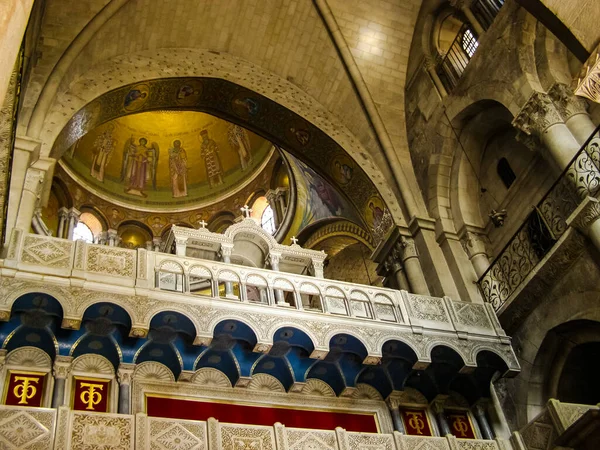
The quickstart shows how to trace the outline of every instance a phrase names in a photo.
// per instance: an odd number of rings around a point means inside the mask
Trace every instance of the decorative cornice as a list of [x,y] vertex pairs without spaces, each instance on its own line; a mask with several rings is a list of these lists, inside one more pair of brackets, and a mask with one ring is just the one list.
[[560,123],[564,123],[563,119],[560,114],[549,95],[537,91],[532,93],[528,100],[515,118],[512,123],[513,126],[528,135],[534,134],[540,137],[546,129],[555,124]]

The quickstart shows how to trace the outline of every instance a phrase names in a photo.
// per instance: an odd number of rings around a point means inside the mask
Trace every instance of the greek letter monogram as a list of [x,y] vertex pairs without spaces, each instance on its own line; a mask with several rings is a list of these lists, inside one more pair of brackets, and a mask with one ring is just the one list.
[[469,426],[462,415],[450,415],[450,417],[453,421],[452,427],[459,435],[456,436],[458,437],[468,437],[467,432],[469,428]]
[[82,403],[87,404],[86,410],[94,410],[94,406],[98,405],[102,400],[102,395],[99,391],[103,389],[103,384],[81,383],[80,386],[83,390],[80,395],[80,399]]
[[419,412],[409,412],[411,411],[405,413],[410,416],[410,418],[408,422],[411,428],[412,427],[415,431],[416,429],[417,434],[422,435],[422,431],[425,427],[425,423],[422,418],[423,413]]
[[13,395],[21,400],[17,403],[27,405],[29,400],[33,398],[37,391],[37,387],[29,383],[38,383],[40,378],[36,377],[17,376],[14,378],[15,382],[22,382],[21,384],[17,384],[13,389]]

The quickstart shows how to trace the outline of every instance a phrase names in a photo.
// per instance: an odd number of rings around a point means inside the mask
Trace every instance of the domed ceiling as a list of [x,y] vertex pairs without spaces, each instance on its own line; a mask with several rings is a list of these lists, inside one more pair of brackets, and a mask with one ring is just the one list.
[[119,205],[150,211],[176,210],[181,211],[206,206],[221,200],[245,187],[263,169],[274,149],[272,143],[239,126],[205,113],[188,111],[152,111],[124,116],[110,121],[97,127],[77,141],[66,153],[61,160],[62,167],[82,185],[100,197]]

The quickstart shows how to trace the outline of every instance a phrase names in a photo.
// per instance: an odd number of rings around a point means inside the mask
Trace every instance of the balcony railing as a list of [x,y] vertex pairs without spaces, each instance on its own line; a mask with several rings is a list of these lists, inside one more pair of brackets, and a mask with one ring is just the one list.
[[484,300],[492,304],[495,311],[499,311],[555,245],[568,228],[568,220],[585,198],[596,196],[600,190],[600,126],[582,147],[547,193],[535,207],[522,225],[494,260],[478,281]]
[[433,448],[441,450],[467,450],[474,449],[497,450],[508,447],[508,441],[499,440],[459,439],[452,436],[442,437],[425,437],[396,434],[351,432],[340,428],[333,430],[323,430],[286,427],[280,424],[265,426],[223,423],[211,418],[206,421],[198,421],[152,417],[142,413],[134,415],[97,413],[71,410],[65,406],[59,409],[0,406],[0,448],[15,449],[54,449],[58,450],[81,449],[147,450],[151,448],[222,449],[261,449],[284,450],[300,448],[343,449],[382,448],[391,450],[413,448]]
[[484,29],[484,30],[488,30],[499,12],[504,3],[504,0],[475,0],[471,5],[471,9],[473,13],[477,19]]

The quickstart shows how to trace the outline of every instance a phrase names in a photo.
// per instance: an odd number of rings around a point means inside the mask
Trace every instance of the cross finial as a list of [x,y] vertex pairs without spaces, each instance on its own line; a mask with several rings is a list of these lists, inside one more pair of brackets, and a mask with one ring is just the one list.
[[198,222],[202,229],[205,229],[207,224],[208,223],[203,220],[202,220]]
[[250,214],[253,210],[246,205],[243,206],[245,207],[240,208],[240,209],[246,218],[249,218],[250,216]]
[[298,241],[299,240],[295,237],[297,236],[292,236],[292,238],[290,239],[293,245],[297,245]]

